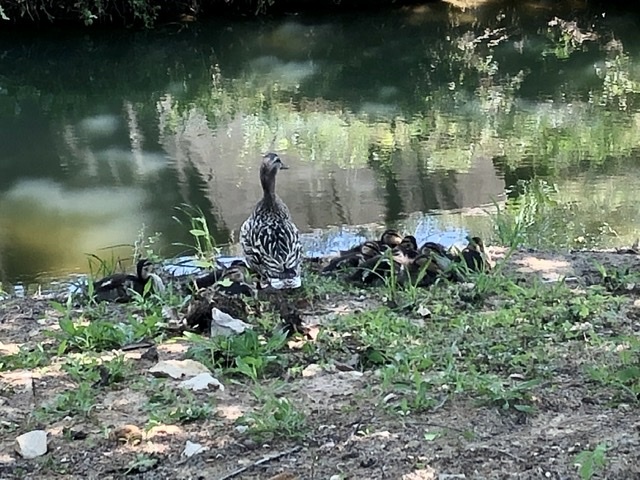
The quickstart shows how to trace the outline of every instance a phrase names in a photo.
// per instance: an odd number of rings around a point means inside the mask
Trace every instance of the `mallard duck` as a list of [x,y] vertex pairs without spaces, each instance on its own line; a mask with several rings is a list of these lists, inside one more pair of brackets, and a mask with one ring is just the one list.
[[240,242],[249,267],[258,275],[260,288],[270,286],[275,289],[292,288],[298,288],[301,284],[301,274],[300,270],[302,253],[302,248],[297,227],[293,222],[288,208],[275,192],[276,176],[279,170],[287,168],[276,153],[269,153],[263,157],[260,169],[260,180],[263,191],[263,198],[258,202],[250,216],[242,225],[240,231]]
[[144,294],[145,288],[148,282],[153,282],[152,287],[156,293],[161,293],[164,289],[164,284],[159,276],[152,273],[153,263],[147,259],[140,259],[136,265],[136,275],[121,273],[112,274],[97,281],[93,282],[94,298],[98,301],[107,301],[126,302],[132,300],[131,290],[141,295]]

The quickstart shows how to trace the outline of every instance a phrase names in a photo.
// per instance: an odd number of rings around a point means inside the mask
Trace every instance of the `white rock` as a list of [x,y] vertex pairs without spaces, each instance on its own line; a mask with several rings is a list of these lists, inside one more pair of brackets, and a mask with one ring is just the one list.
[[307,378],[315,376],[323,372],[323,370],[321,366],[317,364],[309,364],[308,366],[304,368],[302,372],[302,376],[303,378]]
[[162,360],[148,370],[155,376],[169,376],[176,379],[187,378],[193,377],[202,373],[210,373],[209,369],[201,363],[189,359],[185,360]]
[[201,453],[209,449],[205,447],[200,444],[191,442],[187,440],[185,447],[181,455],[188,458],[196,454]]
[[436,480],[436,472],[432,467],[427,466],[426,468],[413,471],[413,472],[406,474],[402,476],[402,480]]
[[249,426],[245,425],[239,425],[235,427],[235,429],[236,431],[241,434],[245,433],[249,428]]
[[211,337],[220,336],[218,335],[228,336],[240,334],[244,332],[245,330],[254,328],[252,326],[242,321],[237,319],[213,306],[212,311],[212,319],[210,333]]
[[183,388],[187,388],[193,391],[206,390],[212,385],[215,388],[224,391],[224,387],[222,383],[217,379],[213,377],[210,373],[206,372],[205,373],[201,373],[187,380],[182,381],[179,386]]
[[25,459],[31,459],[43,455],[47,452],[47,433],[43,430],[35,430],[24,434],[16,438],[17,443],[16,448],[17,452]]
[[432,313],[429,308],[428,308],[424,305],[420,305],[417,311],[418,314],[423,317],[429,317],[433,314]]

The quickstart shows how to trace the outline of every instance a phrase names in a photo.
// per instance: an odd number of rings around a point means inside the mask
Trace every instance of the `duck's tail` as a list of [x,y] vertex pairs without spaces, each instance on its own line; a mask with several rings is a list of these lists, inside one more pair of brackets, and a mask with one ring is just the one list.
[[286,279],[269,279],[263,283],[263,288],[269,286],[274,289],[295,289],[301,287],[301,276],[295,276],[297,277]]
[[286,269],[285,271],[276,276],[266,278],[261,284],[262,288],[270,287],[274,289],[295,289],[301,287],[301,275],[298,270],[290,269]]

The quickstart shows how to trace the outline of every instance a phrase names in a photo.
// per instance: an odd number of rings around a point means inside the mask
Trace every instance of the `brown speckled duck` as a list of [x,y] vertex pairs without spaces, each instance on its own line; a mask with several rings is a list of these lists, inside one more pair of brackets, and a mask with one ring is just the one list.
[[275,192],[276,176],[279,170],[288,168],[276,153],[269,153],[263,157],[260,169],[260,180],[263,191],[263,198],[258,202],[250,216],[242,225],[240,231],[240,242],[249,267],[258,275],[260,288],[270,287],[277,289],[297,288],[301,286],[301,267],[302,249],[298,230],[292,219],[288,208]]

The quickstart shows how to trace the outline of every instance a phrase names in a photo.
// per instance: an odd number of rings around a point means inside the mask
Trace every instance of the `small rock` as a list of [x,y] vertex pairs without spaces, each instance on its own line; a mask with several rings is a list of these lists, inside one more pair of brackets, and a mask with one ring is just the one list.
[[215,307],[212,310],[212,318],[210,332],[211,337],[222,335],[223,336],[229,336],[243,333],[245,330],[254,328],[252,326],[242,321],[237,319]]
[[416,470],[410,473],[406,474],[402,476],[402,480],[436,480],[436,473],[434,469],[430,467],[426,467],[428,468]]
[[193,377],[202,373],[210,373],[209,369],[201,363],[188,359],[186,360],[171,360],[161,361],[149,369],[149,372],[155,376],[160,377],[169,376],[175,379],[188,378]]
[[224,387],[220,381],[213,377],[210,373],[206,372],[197,375],[187,380],[182,381],[179,386],[183,388],[187,388],[193,391],[205,390],[209,388],[210,385],[213,385],[217,389],[224,392]]
[[235,427],[235,429],[238,433],[243,434],[249,429],[249,426],[245,425],[239,425]]
[[319,374],[323,371],[321,366],[317,364],[309,364],[308,366],[304,368],[302,372],[302,376],[303,378],[307,378],[315,376]]
[[189,458],[196,454],[201,453],[209,449],[208,448],[198,443],[194,443],[188,440],[187,439],[185,447],[181,455],[182,456]]
[[45,454],[47,451],[47,433],[43,430],[35,430],[26,433],[16,438],[17,445],[16,446],[16,450],[24,459],[32,459]]
[[428,308],[424,305],[420,305],[418,309],[417,308],[417,312],[422,318],[431,317],[432,313],[429,308]]

